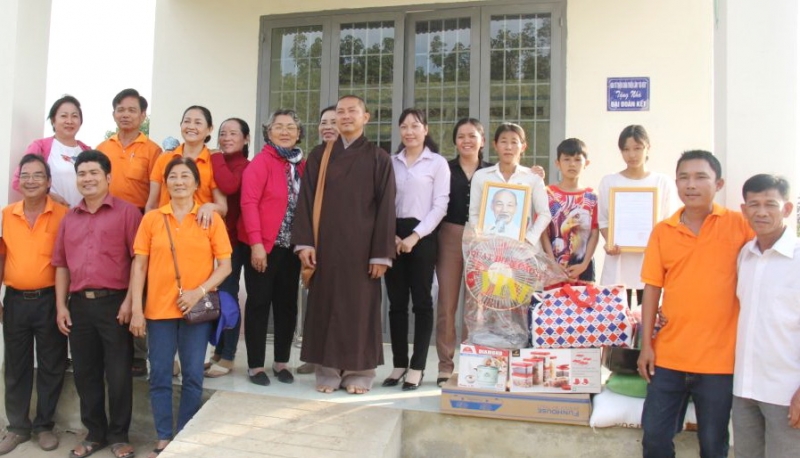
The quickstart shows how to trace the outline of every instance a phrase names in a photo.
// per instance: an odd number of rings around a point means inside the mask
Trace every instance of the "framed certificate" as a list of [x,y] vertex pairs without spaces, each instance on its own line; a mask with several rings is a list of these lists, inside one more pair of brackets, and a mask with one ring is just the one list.
[[609,209],[608,248],[618,245],[623,252],[643,252],[649,239],[650,234],[658,219],[657,211],[658,195],[658,188],[652,187],[631,188],[627,187],[616,187],[610,189]]
[[484,235],[497,235],[516,239],[524,242],[529,218],[531,195],[531,189],[527,186],[510,184],[498,182],[487,182],[484,186],[477,228],[478,233]]

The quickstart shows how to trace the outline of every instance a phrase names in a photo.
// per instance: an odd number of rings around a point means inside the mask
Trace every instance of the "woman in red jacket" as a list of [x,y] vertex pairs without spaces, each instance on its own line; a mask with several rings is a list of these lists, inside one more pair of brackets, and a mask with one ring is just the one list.
[[241,194],[242,223],[238,232],[239,240],[243,242],[243,259],[248,260],[245,264],[245,284],[248,295],[245,306],[245,338],[248,360],[248,374],[252,383],[267,386],[270,381],[265,369],[265,349],[270,307],[274,316],[274,355],[273,372],[280,382],[293,383],[293,377],[287,366],[297,318],[297,292],[300,268],[299,258],[292,251],[290,236],[301,178],[305,165],[302,152],[297,145],[303,137],[303,129],[297,114],[291,110],[279,110],[272,114],[264,128],[266,145],[244,172]]
[[[211,152],[211,159],[213,174],[220,190],[226,195],[228,211],[225,217],[227,231],[233,250],[231,258],[232,272],[218,288],[227,292],[238,301],[240,279],[244,260],[243,253],[243,244],[239,242],[237,229],[240,222],[240,195],[243,173],[249,162],[250,129],[248,124],[240,118],[229,118],[221,124],[218,134],[219,150]],[[204,376],[213,378],[228,374],[232,369],[239,339],[241,319],[232,328],[224,330],[205,369]]]

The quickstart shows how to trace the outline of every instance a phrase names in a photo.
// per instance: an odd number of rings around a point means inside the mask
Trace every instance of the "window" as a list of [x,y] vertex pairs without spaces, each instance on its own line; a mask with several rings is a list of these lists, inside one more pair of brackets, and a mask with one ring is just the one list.
[[452,128],[458,120],[470,116],[471,38],[471,17],[428,20],[422,19],[414,22],[413,51],[414,64],[413,71],[413,101],[410,105],[424,110],[428,116],[429,134],[440,147],[443,154],[450,156],[455,152],[452,140]]
[[[528,146],[522,161],[526,165],[538,164],[548,169],[557,140],[564,136],[561,29],[558,25],[561,12],[560,4],[498,0],[491,3],[430,5],[430,12],[408,12],[399,7],[362,10],[352,14],[302,14],[262,18],[262,38],[259,90],[259,113],[264,121],[277,108],[295,108],[308,129],[302,148],[309,150],[319,142],[317,132],[319,109],[334,103],[341,94],[353,93],[364,98],[371,113],[366,135],[390,153],[398,148],[399,139],[396,116],[407,106],[426,110],[431,135],[448,158],[453,156],[452,128],[458,119],[468,116],[480,119],[486,128],[487,141],[491,143],[493,132],[501,122],[516,122],[526,130]],[[487,158],[497,157],[490,145],[486,145]]]
[[[321,26],[308,26],[304,27],[273,28],[271,34],[269,94],[268,114],[280,109],[290,108],[295,110],[304,125],[308,126],[318,122],[321,99],[322,35],[323,30]],[[302,146],[306,151],[309,144],[315,145],[316,133],[309,135],[308,130]],[[268,116],[261,119],[262,124],[266,123]]]
[[395,27],[393,21],[341,24],[339,36],[339,73],[337,95],[354,94],[363,98],[372,114],[371,122],[366,127],[365,135],[372,141],[391,153],[393,119],[392,100],[394,77]]
[[490,70],[489,87],[490,100],[489,105],[490,132],[494,131],[501,122],[511,122],[519,124],[526,133],[528,147],[525,158],[547,169],[550,163],[550,104],[551,56],[550,52],[551,32],[551,14],[509,14],[507,15],[491,15],[490,20],[489,53]]

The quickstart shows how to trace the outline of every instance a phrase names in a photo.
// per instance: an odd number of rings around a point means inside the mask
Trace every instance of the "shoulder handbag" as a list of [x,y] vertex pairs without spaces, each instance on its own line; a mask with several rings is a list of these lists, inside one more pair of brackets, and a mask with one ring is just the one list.
[[[184,319],[191,324],[197,324],[217,320],[220,315],[220,300],[218,291],[209,291],[184,315]],[[169,238],[171,252],[174,264],[175,273],[180,297],[183,294],[181,281],[174,242],[171,234],[171,230],[167,214],[163,215],[166,230]]]
[[[321,207],[323,198],[326,173],[327,167],[335,140],[327,142],[321,161],[317,182],[313,207],[312,222],[312,226],[314,241],[314,248],[318,248],[318,243],[319,221],[321,213]],[[301,281],[305,288],[309,288],[316,268],[303,266],[301,270]]]

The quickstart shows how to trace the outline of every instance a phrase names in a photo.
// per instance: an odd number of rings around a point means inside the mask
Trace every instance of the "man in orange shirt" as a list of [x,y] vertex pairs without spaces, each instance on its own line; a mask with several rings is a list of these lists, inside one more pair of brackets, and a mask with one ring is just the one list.
[[[684,207],[669,218],[657,224],[650,237],[645,253],[641,276],[645,287],[642,308],[642,345],[638,365],[640,375],[649,382],[642,418],[644,457],[675,457],[673,438],[680,431],[690,395],[694,403],[698,419],[698,435],[701,457],[727,457],[729,445],[728,427],[731,409],[734,360],[739,303],[736,297],[737,259],[740,248],[754,235],[744,217],[713,202],[714,196],[724,185],[720,162],[710,152],[697,150],[683,153],[678,162],[676,184]],[[663,290],[662,313],[668,321],[653,339],[653,330]]]
[[[134,205],[143,211],[147,202],[150,186],[150,175],[157,158],[163,151],[139,129],[146,118],[147,100],[134,89],[125,89],[114,97],[112,103],[114,120],[117,126],[117,132],[99,145],[96,149],[106,154],[111,162],[113,173],[109,188],[110,194]],[[147,343],[145,338],[134,338],[133,376],[147,376]]]
[[109,189],[111,194],[130,203],[143,210],[147,202],[150,184],[150,175],[157,158],[162,152],[160,147],[139,130],[146,118],[147,100],[134,89],[125,89],[116,95],[112,102],[114,120],[118,128],[117,132],[99,145],[96,148],[108,156],[112,165],[113,174]]
[[[53,419],[63,383],[67,357],[67,339],[56,326],[55,270],[50,261],[58,228],[68,209],[54,202],[48,195],[51,179],[50,168],[41,156],[29,153],[20,161],[20,191],[23,195],[23,200],[8,206],[2,210],[2,238],[0,260],[0,280],[6,284],[5,309],[0,303],[0,318],[3,322],[5,353],[5,405],[8,422],[7,433],[0,443],[0,455],[11,452],[17,445],[30,439],[32,432],[38,434],[38,442],[43,450],[52,450],[58,447],[58,438],[53,432]],[[32,424],[29,414],[34,375],[34,340],[36,344],[37,380],[37,399],[36,416]]]

